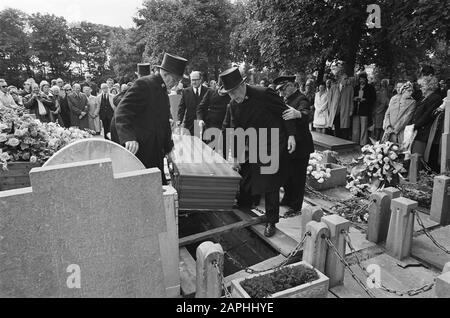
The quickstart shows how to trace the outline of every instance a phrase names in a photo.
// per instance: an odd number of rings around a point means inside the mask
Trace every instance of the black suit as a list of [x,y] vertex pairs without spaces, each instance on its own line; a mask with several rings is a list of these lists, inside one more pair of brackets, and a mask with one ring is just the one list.
[[285,193],[284,201],[292,208],[297,211],[301,210],[303,204],[306,180],[308,163],[310,158],[310,154],[314,152],[314,146],[312,136],[308,126],[312,116],[312,112],[310,107],[310,103],[306,96],[298,90],[286,99],[285,98],[285,103],[290,106],[301,112],[303,118],[295,120],[297,133],[296,138],[297,149],[290,157],[290,171],[288,179],[284,187]]
[[183,90],[178,112],[178,121],[184,124],[184,128],[188,130],[193,137],[194,133],[194,123],[197,118],[197,114],[198,106],[209,89],[204,87],[201,84],[200,88],[200,95],[194,93],[193,87],[190,87]]
[[113,140],[123,145],[129,141],[137,141],[139,144],[139,150],[136,155],[147,168],[159,168],[161,171],[163,184],[167,184],[165,177],[163,161],[165,155],[172,150],[173,144],[169,120],[170,106],[166,86],[160,75],[149,75],[141,78],[137,80],[124,96],[116,110],[112,121],[111,134]]
[[[247,85],[247,93],[244,102],[238,105],[233,100],[228,108],[226,119],[223,126],[229,126],[233,128],[242,128],[246,130],[250,128],[258,129],[257,135],[258,139],[257,143],[258,153],[256,163],[249,162],[243,165],[241,172],[245,181],[240,185],[247,188],[241,188],[241,192],[250,192],[254,195],[264,194],[266,202],[266,212],[267,222],[274,224],[279,222],[279,191],[281,186],[286,182],[288,174],[289,162],[287,147],[288,136],[296,136],[295,121],[284,121],[281,116],[287,108],[282,99],[272,89]],[[270,129],[277,129],[279,134],[275,145],[279,154],[279,163],[278,172],[271,174],[263,174],[260,168],[270,166],[264,163],[260,156],[259,149],[261,135],[259,129],[268,129],[266,145],[266,149],[270,151],[272,143]]]

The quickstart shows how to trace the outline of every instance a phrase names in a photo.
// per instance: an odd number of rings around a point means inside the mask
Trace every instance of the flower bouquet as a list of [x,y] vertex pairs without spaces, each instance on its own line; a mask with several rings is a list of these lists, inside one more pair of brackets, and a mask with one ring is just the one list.
[[404,178],[400,174],[406,172],[400,157],[401,152],[399,146],[389,141],[384,143],[376,142],[372,141],[372,145],[367,145],[362,148],[362,155],[358,160],[362,167],[361,173],[355,177],[361,180],[365,180],[371,182],[379,182],[378,188],[381,188],[385,186],[394,186],[398,183],[400,178]]
[[323,160],[323,156],[317,151],[313,153],[310,156],[309,164],[307,168],[307,175],[308,179],[312,179],[316,181],[320,184],[324,184],[325,180],[331,177],[331,168],[326,168],[326,165],[322,162]]
[[42,123],[31,116],[26,114],[20,114],[19,112],[9,109],[0,109],[0,164],[3,170],[7,170],[8,162],[20,162],[43,163],[60,149],[77,140],[92,137],[90,133],[74,128],[66,129],[61,127],[55,123]]

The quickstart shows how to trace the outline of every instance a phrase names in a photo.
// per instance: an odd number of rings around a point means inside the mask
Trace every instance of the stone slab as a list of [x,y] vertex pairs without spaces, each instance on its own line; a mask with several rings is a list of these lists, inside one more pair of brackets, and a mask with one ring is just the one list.
[[45,167],[71,163],[101,159],[111,159],[114,173],[121,173],[141,170],[145,170],[145,167],[137,157],[123,147],[115,143],[108,140],[94,138],[77,141],[65,147],[56,153],[50,158],[46,162],[43,166]]
[[[356,251],[360,251],[368,248],[376,246],[376,244],[367,240],[366,238],[366,234],[357,229],[353,227],[350,227],[349,232],[349,236],[351,240],[352,244]],[[347,244],[346,249],[346,255],[351,254],[351,251]]]
[[[431,265],[440,270],[442,270],[447,262],[450,262],[450,254],[447,254],[436,247],[430,239],[424,234],[417,237],[413,238],[412,250],[411,252],[413,256]],[[431,231],[431,235],[441,244],[447,249],[450,250],[450,226],[441,228]]]
[[436,280],[436,285],[435,289],[437,297],[442,298],[450,298],[450,271],[439,276]]
[[[0,192],[0,231],[1,235],[0,256],[0,292],[11,297],[61,297],[65,298],[94,297],[166,297],[160,249],[161,234],[167,232],[164,211],[160,171],[153,169],[113,175],[112,161],[108,159],[99,160],[32,169],[30,176],[32,188]],[[67,283],[73,279],[74,284]]]
[[[423,267],[412,267],[403,269],[397,265],[398,261],[387,254],[383,254],[362,262],[364,267],[374,264],[380,266],[381,272],[381,283],[388,288],[404,292],[405,291],[421,287],[432,282],[438,274],[435,272]],[[339,298],[367,298],[369,297],[351,276],[347,269],[344,280],[344,285],[335,287],[329,290]],[[400,296],[382,291],[381,289],[370,289],[376,298],[411,298],[408,296]],[[367,277],[356,264],[350,267],[362,281],[366,282]],[[422,294],[411,297],[412,298],[435,298],[433,289]],[[414,259],[406,258],[404,262],[414,262]]]

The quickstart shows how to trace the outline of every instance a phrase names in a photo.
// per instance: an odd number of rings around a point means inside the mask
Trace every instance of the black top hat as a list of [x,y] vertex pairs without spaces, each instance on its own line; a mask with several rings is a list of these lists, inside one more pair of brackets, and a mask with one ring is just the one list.
[[281,89],[287,85],[289,83],[294,83],[296,79],[296,76],[292,75],[290,76],[281,76],[275,79],[273,83],[275,86],[276,84],[276,89],[277,91]]
[[167,53],[165,53],[164,56],[162,64],[155,67],[157,67],[165,70],[176,75],[183,76],[184,76],[185,67],[186,67],[188,61],[184,58]]
[[229,69],[221,74],[219,75],[219,79],[222,83],[222,85],[219,90],[220,94],[225,94],[231,91],[236,88],[240,85],[245,81],[245,78],[242,78],[242,76],[239,70],[240,69],[236,67],[232,67],[234,68]]
[[136,74],[140,76],[146,76],[151,74],[151,68],[149,63],[139,63],[141,64],[137,64],[137,70]]

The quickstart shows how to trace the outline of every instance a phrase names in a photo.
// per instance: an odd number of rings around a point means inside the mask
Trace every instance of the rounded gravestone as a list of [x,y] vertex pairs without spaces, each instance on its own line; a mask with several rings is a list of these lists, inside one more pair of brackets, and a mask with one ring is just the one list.
[[141,170],[145,170],[145,167],[140,160],[125,148],[115,143],[108,140],[92,138],[93,139],[84,139],[73,143],[65,147],[53,155],[42,167],[45,167],[77,162],[111,158],[112,162],[113,173],[122,173]]

